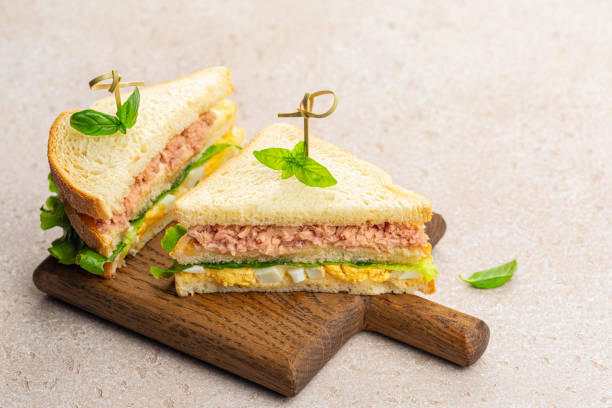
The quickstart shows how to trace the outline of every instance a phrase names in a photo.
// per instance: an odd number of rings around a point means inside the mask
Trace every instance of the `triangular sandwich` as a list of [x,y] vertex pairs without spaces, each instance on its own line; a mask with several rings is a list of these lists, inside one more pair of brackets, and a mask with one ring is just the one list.
[[[75,263],[93,273],[111,277],[128,253],[135,253],[172,220],[171,209],[178,198],[235,152],[234,145],[242,143],[244,130],[236,128],[236,105],[226,97],[234,90],[229,71],[226,67],[214,67],[164,83],[140,89],[140,102],[136,123],[124,133],[118,132],[108,135],[93,136],[81,133],[71,126],[70,118],[76,111],[63,112],[58,116],[50,130],[48,145],[48,157],[51,171],[50,189],[58,194],[49,198],[41,214],[41,226],[44,230],[58,225],[64,229],[64,235],[53,243],[49,251],[61,262],[67,264]],[[90,109],[111,115],[117,110],[115,98],[111,96],[95,102]]]
[[212,292],[285,291],[347,292],[357,294],[408,293],[418,290],[429,294],[435,290],[434,281],[437,271],[430,256],[431,248],[423,225],[431,219],[431,204],[425,197],[392,184],[390,176],[372,164],[356,158],[352,153],[310,135],[309,156],[327,168],[338,182],[330,188],[308,187],[293,177],[282,180],[280,172],[265,166],[256,159],[253,152],[272,147],[291,149],[304,138],[302,129],[286,124],[273,124],[255,136],[245,148],[216,172],[177,201],[173,214],[179,225],[168,230],[164,239],[176,263],[166,271],[151,268],[156,276],[175,276],[176,291],[181,295]]

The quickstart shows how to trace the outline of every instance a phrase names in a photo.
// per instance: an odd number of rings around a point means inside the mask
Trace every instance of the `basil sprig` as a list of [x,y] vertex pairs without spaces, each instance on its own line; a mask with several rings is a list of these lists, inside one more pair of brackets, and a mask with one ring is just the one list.
[[90,109],[85,110],[74,113],[70,118],[70,126],[83,134],[92,136],[109,135],[118,132],[125,134],[127,129],[133,127],[137,121],[140,99],[138,87],[136,87],[126,102],[117,109],[116,117],[105,113]]
[[311,158],[306,156],[304,152],[305,148],[304,141],[299,141],[292,150],[281,148],[270,148],[252,152],[256,159],[263,164],[268,167],[275,170],[281,170],[281,179],[287,179],[294,176],[301,182],[306,185],[313,187],[330,187],[337,184],[337,180],[333,176],[326,167]]
[[504,285],[513,275],[517,268],[517,260],[512,261],[497,267],[492,268],[472,274],[467,280],[460,275],[459,276],[462,280],[471,284],[472,286],[483,289],[495,288]]

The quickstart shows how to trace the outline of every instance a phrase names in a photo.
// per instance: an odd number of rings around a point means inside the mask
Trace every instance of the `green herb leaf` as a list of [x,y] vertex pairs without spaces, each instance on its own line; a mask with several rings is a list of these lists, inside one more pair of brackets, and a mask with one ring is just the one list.
[[291,152],[293,157],[297,158],[306,156],[305,155],[305,145],[304,141],[299,141],[294,147]]
[[295,175],[294,169],[293,165],[289,164],[284,169],[283,167],[281,175],[281,179],[287,179]]
[[287,149],[281,148],[269,148],[258,151],[254,151],[253,153],[256,159],[260,162],[266,166],[275,170],[282,170],[287,167],[287,158],[291,156],[291,151]]
[[181,237],[187,232],[187,228],[178,224],[174,226],[167,229],[163,238],[162,237],[161,245],[164,250],[171,252],[175,247]]
[[[140,94],[137,86],[126,102],[121,105],[118,109],[116,114],[122,124],[124,128],[130,128],[134,126],[137,120],[140,100]],[[125,134],[125,131],[121,132]]]
[[270,148],[253,152],[256,159],[266,166],[276,170],[282,170],[281,179],[288,179],[294,175],[301,182],[306,185],[313,187],[330,187],[338,183],[337,181],[325,166],[322,165],[313,159],[304,155],[305,149],[305,145],[303,141],[299,141],[291,151],[281,148]]
[[88,109],[73,114],[70,118],[70,123],[71,127],[84,134],[93,136],[114,134],[122,129],[125,134],[125,128],[117,117],[94,110]]
[[461,279],[475,287],[484,289],[495,288],[505,284],[514,274],[517,268],[517,261],[514,260],[503,265],[472,274],[469,278],[466,279],[459,275]]
[[317,162],[313,159],[309,157],[304,157],[301,163],[294,165],[294,170],[296,178],[302,183],[312,187],[330,187],[337,184],[337,180],[333,176],[326,167]]

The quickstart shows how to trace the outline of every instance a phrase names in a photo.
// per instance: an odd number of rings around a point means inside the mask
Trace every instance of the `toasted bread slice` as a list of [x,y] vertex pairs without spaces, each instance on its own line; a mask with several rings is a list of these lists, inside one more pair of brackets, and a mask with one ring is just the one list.
[[303,129],[286,124],[275,124],[266,128],[253,138],[245,148],[204,182],[200,184],[176,203],[174,214],[176,220],[183,226],[202,225],[264,225],[293,226],[326,224],[335,225],[360,225],[366,223],[379,224],[384,222],[423,224],[431,219],[431,204],[425,197],[392,184],[390,176],[372,164],[357,158],[352,154],[314,136],[310,136],[310,156],[328,168],[339,183],[329,188],[319,188],[306,186],[293,177],[282,181],[280,172],[264,166],[253,156],[253,151],[273,147],[290,148],[303,139]]
[[[119,133],[98,137],[86,136],[72,128],[68,122],[72,112],[65,112],[59,115],[50,130],[48,146],[48,156],[52,176],[62,198],[78,213],[87,215],[95,219],[111,219],[114,211],[118,210],[137,176],[142,173],[153,157],[160,153],[172,137],[182,132],[202,114],[207,112],[233,91],[233,86],[228,68],[215,66],[175,80],[141,89],[140,107],[136,124],[124,134]],[[116,111],[114,98],[110,96],[94,103],[90,108],[114,115]],[[146,207],[148,203],[143,201],[133,209],[132,218]],[[156,190],[162,190],[166,180],[160,180]],[[121,99],[126,100],[128,95],[123,95]]]

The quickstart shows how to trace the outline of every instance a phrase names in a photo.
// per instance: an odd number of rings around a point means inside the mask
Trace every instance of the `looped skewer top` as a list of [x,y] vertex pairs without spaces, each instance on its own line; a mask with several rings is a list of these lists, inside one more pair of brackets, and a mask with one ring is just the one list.
[[[118,110],[122,104],[120,94],[120,88],[134,86],[144,86],[146,82],[138,81],[123,83],[120,82],[122,78],[117,70],[113,70],[109,73],[106,73],[98,76],[89,81],[89,86],[91,90],[107,90],[111,93],[114,93],[115,98]],[[112,83],[100,84],[100,82],[104,81],[112,78]]]
[[[332,114],[335,110],[338,103],[338,99],[335,93],[329,89],[312,93],[305,93],[305,94],[296,112],[288,113],[279,113],[278,117],[304,117],[304,153],[307,158],[308,154],[309,118],[324,118]],[[313,113],[312,111],[314,104],[314,99],[317,97],[325,94],[329,94],[333,95],[334,101],[331,107],[326,112],[319,114]]]

